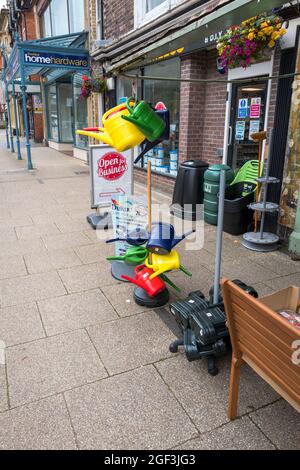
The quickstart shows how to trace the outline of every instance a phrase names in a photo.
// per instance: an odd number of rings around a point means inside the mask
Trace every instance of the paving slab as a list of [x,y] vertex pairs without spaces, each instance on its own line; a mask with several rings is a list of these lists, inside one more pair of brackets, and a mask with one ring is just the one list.
[[[8,400],[7,391],[6,374],[5,365],[1,364],[0,364],[0,413],[8,409]],[[0,341],[4,341],[1,338]]]
[[29,276],[15,278],[11,279],[7,279],[0,281],[0,303],[1,307],[5,307],[10,306],[28,303],[35,301],[58,296],[66,294],[66,291],[57,273],[53,271],[45,273],[28,275]]
[[0,228],[0,243],[7,242],[12,242],[16,240],[17,238],[16,233],[14,227],[3,227],[5,228]]
[[55,224],[51,223],[47,223],[49,224],[33,225],[29,226],[17,227],[15,229],[18,239],[23,240],[27,240],[38,239],[43,235],[56,234],[60,233],[58,228]]
[[86,245],[92,242],[81,232],[75,232],[73,233],[62,233],[55,235],[50,235],[42,236],[47,249],[50,250],[60,249],[61,250],[76,247],[82,245]]
[[41,253],[31,253],[23,256],[29,273],[32,274],[40,273],[77,266],[82,264],[79,258],[76,254],[73,249],[61,249],[57,250],[46,251]]
[[181,294],[178,294],[180,298],[184,298],[188,296],[191,291],[201,290],[207,297],[209,292],[209,291],[213,284],[213,273],[203,266],[198,266],[194,269],[188,265],[184,265],[188,269],[193,273],[192,277],[187,276],[181,271],[169,273],[168,276],[172,282],[174,282],[181,290]]
[[3,279],[11,278],[26,275],[27,273],[26,267],[24,263],[23,257],[19,255],[15,255],[17,256],[0,256],[0,280]]
[[222,264],[222,276],[226,278],[233,279],[239,279],[248,284],[262,282],[265,284],[269,285],[269,280],[277,277],[279,275],[257,264],[249,259],[236,258],[231,260],[224,261]]
[[271,288],[276,291],[282,289],[291,285],[300,286],[300,273],[295,273],[289,275],[283,276],[273,279],[267,279],[263,282]]
[[281,400],[251,414],[250,417],[268,438],[275,444],[278,449],[285,450],[300,450],[300,414],[285,401]]
[[[201,433],[211,430],[229,421],[227,414],[229,382],[230,357],[224,357],[218,361],[219,373],[216,377],[210,376],[207,371],[207,364],[205,360],[189,363],[182,353],[175,357],[155,364],[158,370],[184,408],[191,417]],[[249,412],[273,402],[278,399],[278,395],[249,368],[245,366],[242,370],[238,413],[241,415]]]
[[5,256],[9,256],[22,255],[20,256],[30,253],[39,253],[47,251],[45,245],[41,239],[36,239],[32,240],[19,240],[11,242],[3,242],[1,245],[1,253],[5,254]]
[[104,364],[111,375],[126,371],[144,365],[155,362],[170,356],[169,348],[169,344],[176,339],[169,329],[155,313],[151,311],[100,325],[96,325],[87,329],[89,334]]
[[275,450],[275,447],[253,423],[248,417],[242,417],[219,428],[204,434],[200,438],[189,441],[175,448],[179,450],[261,450]]
[[32,341],[41,338],[45,337],[45,335],[37,306],[35,303],[3,308],[0,309],[0,339],[4,341],[7,347],[14,345]]
[[135,303],[133,296],[134,286],[128,283],[124,283],[118,284],[114,283],[114,285],[103,288],[103,292],[105,296],[113,306],[117,312],[120,317],[126,317],[147,311],[148,309]]
[[90,264],[95,262],[100,261],[104,263],[109,267],[109,263],[106,259],[106,257],[114,255],[114,244],[106,244],[104,240],[102,243],[96,243],[88,245],[77,247],[75,248],[75,252],[82,262],[84,264]]
[[84,265],[66,269],[58,271],[60,276],[69,293],[79,292],[94,289],[99,287],[102,288],[106,286],[112,285],[116,285],[117,290],[117,282],[111,275],[108,264],[94,263],[92,264]]
[[178,403],[152,366],[148,366],[94,383],[65,393],[67,403],[80,449],[106,449],[126,450],[135,449],[167,449],[173,447],[184,439],[188,439],[196,435],[196,430],[189,418]]
[[46,331],[49,336],[94,325],[103,322],[113,320],[119,317],[100,290],[97,289],[80,293],[49,299],[38,303],[40,311]]
[[279,252],[263,253],[255,253],[257,252],[251,254],[251,261],[256,263],[273,272],[281,276],[289,275],[295,273],[299,273],[299,280],[300,278],[300,262],[291,260],[291,258],[286,254],[282,252],[278,251]]
[[62,221],[57,221],[56,224],[60,232],[63,233],[82,232],[85,230],[87,230],[88,222],[86,221],[86,217],[81,220],[77,220],[67,221],[66,220]]
[[12,407],[18,406],[88,383],[101,379],[107,375],[101,362],[87,334],[83,329],[73,332],[43,339],[24,345],[14,346],[7,349],[7,367],[10,398]]
[[0,414],[0,449],[5,450],[74,450],[77,448],[68,413],[64,399],[62,395],[48,398],[35,403],[11,410],[4,413]]

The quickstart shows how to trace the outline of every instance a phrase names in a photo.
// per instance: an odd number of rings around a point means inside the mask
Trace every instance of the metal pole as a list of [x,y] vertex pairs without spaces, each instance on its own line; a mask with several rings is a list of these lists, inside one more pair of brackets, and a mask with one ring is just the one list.
[[6,138],[7,145],[7,149],[10,149],[9,134],[8,128],[9,124],[8,117],[6,109],[4,109],[5,121]]
[[31,156],[31,148],[29,134],[29,125],[27,113],[27,106],[26,91],[27,89],[26,82],[24,74],[23,65],[21,65],[21,87],[23,103],[23,115],[25,131],[26,140],[27,160],[27,168],[28,170],[32,170],[33,168]]
[[12,153],[14,153],[15,152],[14,147],[13,136],[11,119],[11,115],[9,101],[9,95],[7,82],[5,83],[6,87],[6,100],[7,104],[8,120],[9,124],[10,142],[10,148]]
[[226,182],[226,171],[223,169],[220,174],[220,188],[219,195],[218,218],[217,232],[216,245],[215,270],[214,285],[214,294],[213,303],[216,304],[219,302],[219,293],[221,272],[222,252],[223,225],[224,217],[224,205]]
[[20,145],[19,131],[18,120],[17,108],[16,101],[15,84],[15,80],[12,80],[12,93],[14,105],[14,112],[16,129],[16,133],[17,151],[17,160],[22,160]]
[[[264,186],[263,203],[263,210],[261,218],[260,231],[260,239],[262,240],[264,237],[264,228],[266,209],[267,198],[267,194],[268,190],[267,189],[267,185]],[[273,137],[273,129],[271,129],[270,132],[269,138],[268,157],[265,174],[266,179],[268,179],[269,175],[270,167],[270,163],[272,147]]]

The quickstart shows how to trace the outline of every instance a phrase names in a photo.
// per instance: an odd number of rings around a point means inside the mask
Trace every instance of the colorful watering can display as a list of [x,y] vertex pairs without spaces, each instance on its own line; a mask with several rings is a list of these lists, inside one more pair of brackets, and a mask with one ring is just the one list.
[[145,264],[148,268],[153,270],[154,272],[150,277],[151,280],[169,271],[176,270],[180,270],[186,274],[191,277],[192,275],[187,269],[180,264],[180,260],[178,252],[176,250],[172,250],[169,254],[165,255],[153,254],[146,259]]
[[129,276],[123,275],[122,276],[123,279],[128,281],[132,283],[145,290],[148,295],[153,298],[166,289],[166,285],[164,281],[158,277],[156,277],[153,279],[150,277],[154,274],[153,270],[148,268],[142,265],[136,267],[135,272],[135,278],[130,278]]
[[195,231],[193,229],[180,237],[176,237],[175,232],[173,225],[160,222],[156,223],[153,223],[151,233],[147,245],[147,249],[153,253],[164,255],[171,252],[171,251],[177,244],[183,240],[189,235]]
[[117,151],[121,152],[132,148],[141,144],[145,139],[144,133],[140,131],[138,127],[124,119],[122,117],[128,117],[130,113],[127,108],[127,104],[121,104],[107,111],[103,116],[103,127],[95,128],[88,128],[76,131],[77,134],[81,135],[85,135],[96,139],[115,148]]
[[149,253],[147,249],[141,246],[136,246],[128,249],[124,255],[120,256],[113,256],[107,257],[108,262],[109,261],[124,261],[126,264],[131,265],[141,265],[145,260],[148,257]]
[[[127,101],[126,105],[129,115],[125,113],[122,114],[122,119],[138,127],[143,133],[147,137],[148,141],[153,142],[160,138],[164,131],[166,126],[166,122],[155,112],[147,102],[143,101],[136,101],[132,96]],[[134,106],[131,105],[135,102]]]
[[144,245],[148,240],[148,233],[145,229],[137,227],[129,232],[128,233],[126,238],[119,237],[112,239],[106,241],[106,243],[112,243],[120,241],[124,241],[133,246],[137,246]]

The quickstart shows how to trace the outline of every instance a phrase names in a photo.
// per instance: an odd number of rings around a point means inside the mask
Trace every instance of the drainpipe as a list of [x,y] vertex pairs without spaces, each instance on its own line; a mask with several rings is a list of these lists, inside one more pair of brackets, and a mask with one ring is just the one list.
[[296,215],[294,231],[291,234],[289,240],[289,249],[290,255],[293,260],[300,260],[300,184],[299,186],[298,199]]

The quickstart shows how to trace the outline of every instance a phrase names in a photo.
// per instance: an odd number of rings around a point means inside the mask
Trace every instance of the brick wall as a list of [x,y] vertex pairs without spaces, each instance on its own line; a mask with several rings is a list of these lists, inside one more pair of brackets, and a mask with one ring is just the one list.
[[104,31],[104,35],[105,39],[111,38],[116,39],[133,29],[134,25],[134,0],[103,0]]
[[[201,154],[201,158],[209,163],[209,164],[220,163],[221,159],[217,155],[217,149],[223,149],[224,131],[226,104],[227,88],[226,84],[211,83],[207,83],[205,87],[205,105],[203,118],[204,122],[203,127],[203,134]],[[206,53],[206,64],[207,70],[206,79],[226,80],[227,75],[221,75],[217,72],[216,67],[217,54],[216,51],[210,51]]]

